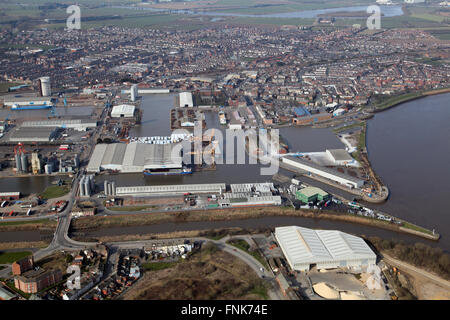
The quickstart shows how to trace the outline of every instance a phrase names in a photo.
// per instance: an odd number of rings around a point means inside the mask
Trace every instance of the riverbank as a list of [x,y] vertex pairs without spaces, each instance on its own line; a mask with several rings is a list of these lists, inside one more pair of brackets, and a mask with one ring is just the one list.
[[450,92],[450,88],[444,88],[442,89],[436,89],[432,90],[409,93],[391,97],[378,104],[374,106],[371,112],[376,113],[387,110],[391,108],[399,105],[403,103],[408,102],[429,96],[440,94],[448,93]]
[[0,221],[0,232],[23,231],[32,231],[36,230],[43,231],[51,231],[55,230],[57,223],[55,220],[52,220],[44,218],[40,220],[16,221]]
[[431,231],[409,223],[400,226],[389,222],[362,216],[357,216],[339,212],[327,212],[308,210],[298,210],[288,207],[262,207],[258,208],[222,209],[215,210],[189,211],[166,213],[154,213],[148,214],[140,213],[123,215],[111,217],[100,216],[84,217],[78,219],[72,222],[70,233],[81,233],[117,227],[127,227],[158,224],[174,222],[176,223],[185,222],[216,221],[238,220],[267,217],[283,217],[281,216],[312,218],[361,224],[397,232],[407,233],[432,240],[438,240],[439,235],[433,235]]

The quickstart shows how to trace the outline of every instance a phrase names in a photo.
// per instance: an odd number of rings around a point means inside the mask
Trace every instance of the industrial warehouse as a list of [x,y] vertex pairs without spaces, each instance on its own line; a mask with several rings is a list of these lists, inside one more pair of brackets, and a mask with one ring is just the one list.
[[275,236],[283,253],[287,260],[292,270],[301,271],[308,271],[313,265],[320,269],[331,269],[341,267],[348,267],[359,268],[365,266],[376,264],[376,255],[365,242],[363,239],[343,232],[331,230],[316,230],[295,226],[275,227]]
[[364,185],[364,181],[325,167],[320,166],[310,161],[304,160],[300,158],[291,156],[287,156],[282,158],[282,163],[295,168],[323,177],[332,181],[348,187],[355,188],[360,188]]
[[48,142],[52,140],[57,138],[59,134],[58,128],[54,127],[19,127],[12,132],[9,138],[9,141],[14,142]]
[[93,128],[97,127],[97,121],[89,119],[65,119],[63,120],[51,120],[29,121],[25,121],[21,124],[23,128],[48,128],[48,127],[52,128],[56,127],[66,129],[73,129],[79,131],[85,131],[89,128]]
[[111,117],[114,118],[130,118],[134,117],[135,111],[135,106],[133,105],[117,105],[119,106],[114,106],[111,112]]
[[[118,196],[140,198],[160,196],[169,197],[183,195],[195,195],[194,198],[201,194],[210,196],[208,203],[209,208],[243,207],[254,206],[264,206],[281,205],[282,201],[281,196],[277,195],[278,191],[272,183],[257,183],[231,184],[228,189],[226,183],[204,184],[161,185],[157,186],[138,186],[116,187],[115,182],[104,181],[104,193],[108,196]],[[88,182],[83,182],[84,186]]]
[[314,201],[326,201],[330,199],[331,197],[328,193],[319,188],[315,187],[307,187],[300,190],[296,191],[296,199],[301,201],[304,203],[308,203]]
[[115,190],[115,195],[120,196],[147,196],[170,195],[182,195],[186,193],[203,193],[220,194],[226,190],[226,185],[222,183],[217,184],[191,184],[175,185],[153,186],[145,186],[123,187],[117,187]]
[[51,97],[17,97],[13,96],[11,97],[5,97],[3,101],[3,103],[6,107],[10,107],[14,109],[17,109],[21,107],[40,108],[49,107],[53,104],[52,99]]
[[179,94],[179,106],[182,107],[193,107],[193,98],[192,93],[188,92],[183,92]]
[[111,170],[126,173],[139,173],[148,170],[180,169],[183,167],[182,163],[181,150],[177,151],[179,144],[156,144],[134,143],[124,144],[126,143],[116,143],[112,144],[98,144],[95,148],[88,165],[87,172],[99,172],[103,170]]

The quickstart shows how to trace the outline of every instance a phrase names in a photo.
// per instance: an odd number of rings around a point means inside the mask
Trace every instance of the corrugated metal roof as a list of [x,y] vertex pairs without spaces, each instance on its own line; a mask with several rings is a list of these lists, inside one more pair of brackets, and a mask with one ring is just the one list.
[[326,151],[332,156],[335,161],[352,161],[353,159],[348,153],[346,150],[342,149],[327,149]]
[[222,183],[223,184],[194,184],[174,185],[152,186],[142,186],[124,187],[120,187],[116,188],[116,192],[119,196],[119,194],[137,194],[141,193],[144,194],[148,193],[183,192],[218,192],[221,190],[225,190],[226,185]]
[[320,166],[316,164],[311,161],[305,160],[301,158],[292,156],[286,156],[282,158],[282,160],[287,159],[309,167],[335,176],[340,178],[343,179],[356,183],[362,182],[363,180],[354,177],[341,173],[340,172],[326,167]]
[[185,107],[186,105],[192,107],[193,105],[193,100],[192,93],[188,92],[183,92],[179,94],[180,106],[181,107]]
[[90,160],[88,167],[88,171],[98,171],[100,167],[104,166],[105,167],[112,165],[122,167],[117,169],[127,172],[137,172],[142,171],[147,168],[153,169],[162,168],[182,168],[182,159],[181,155],[177,156],[172,156],[172,150],[176,148],[177,144],[171,144],[163,145],[139,143],[135,142],[135,143],[126,144],[122,143],[108,144],[100,144],[96,146]]
[[123,104],[125,105],[120,105],[114,106],[111,112],[111,116],[115,117],[119,117],[122,115],[124,115],[126,117],[131,117],[134,115],[135,107],[134,105],[127,105]]
[[280,227],[275,229],[275,233],[281,247],[288,260],[293,264],[313,264],[323,262],[330,262],[334,260],[339,261],[351,259],[371,259],[376,258],[375,254],[365,242],[363,239],[340,231],[332,230],[316,230],[294,226]]
[[318,194],[322,196],[327,196],[328,194],[328,193],[319,188],[315,187],[306,187],[304,188],[299,190],[299,192],[308,197],[314,196],[314,195]]

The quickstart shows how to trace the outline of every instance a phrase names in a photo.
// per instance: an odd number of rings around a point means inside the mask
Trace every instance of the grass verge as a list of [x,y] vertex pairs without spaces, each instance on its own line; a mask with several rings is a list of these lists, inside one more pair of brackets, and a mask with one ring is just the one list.
[[157,271],[166,269],[174,267],[178,262],[151,262],[143,264],[142,263],[142,268],[146,271]]
[[51,186],[47,187],[45,191],[39,195],[44,199],[49,199],[58,198],[63,196],[69,193],[70,189],[70,186],[66,185],[62,185],[64,186]]
[[24,251],[22,252],[6,252],[0,253],[0,264],[9,264],[26,257],[32,254],[32,253],[28,251]]

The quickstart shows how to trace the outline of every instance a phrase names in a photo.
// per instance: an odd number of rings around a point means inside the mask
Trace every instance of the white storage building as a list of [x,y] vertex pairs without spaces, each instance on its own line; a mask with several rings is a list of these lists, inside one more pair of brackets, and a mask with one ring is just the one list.
[[282,251],[292,270],[301,271],[308,271],[314,264],[319,269],[329,269],[341,267],[361,267],[376,264],[376,255],[370,248],[363,239],[340,231],[330,230],[316,230],[295,226],[275,227],[275,236]]
[[346,186],[354,188],[360,188],[364,185],[364,181],[360,179],[356,178],[350,176],[328,168],[317,165],[310,161],[304,160],[300,158],[291,156],[287,156],[282,158],[282,163],[286,164],[293,167],[322,177]]
[[328,149],[327,148],[326,153],[329,159],[336,165],[340,166],[344,166],[350,163],[354,162],[354,160],[345,149]]
[[57,119],[55,120],[45,120],[29,121],[25,121],[21,124],[23,128],[50,128],[54,127],[66,129],[73,129],[79,131],[85,131],[89,128],[95,128],[98,124],[96,120],[86,119],[63,119],[61,120]]
[[143,186],[121,187],[116,187],[116,196],[141,196],[182,195],[186,193],[221,193],[226,190],[226,185],[223,183],[216,184],[192,184],[174,185],[152,186]]
[[123,143],[105,144],[98,144],[95,148],[88,165],[87,172],[99,172],[102,170],[117,170],[126,173],[137,173],[142,172],[146,169],[162,169],[160,168],[177,169],[182,168],[182,162],[181,151],[176,144],[154,144],[138,143],[137,142],[127,144]]
[[123,117],[126,118],[130,118],[134,116],[135,108],[135,106],[133,105],[127,105],[123,104],[123,105],[114,106],[111,112],[111,117],[114,118],[119,118]]
[[193,100],[192,93],[188,92],[183,92],[179,94],[179,106],[182,107],[193,107]]

